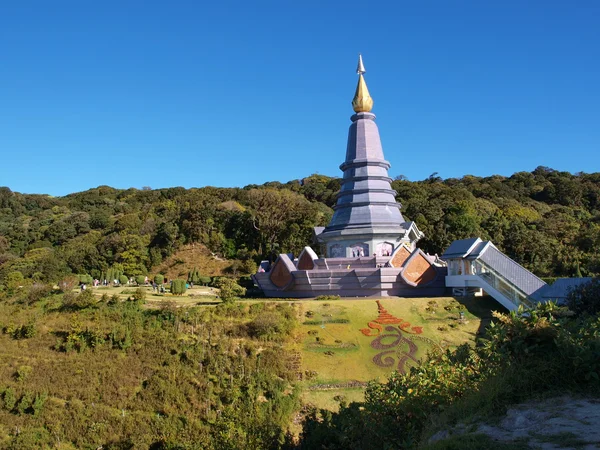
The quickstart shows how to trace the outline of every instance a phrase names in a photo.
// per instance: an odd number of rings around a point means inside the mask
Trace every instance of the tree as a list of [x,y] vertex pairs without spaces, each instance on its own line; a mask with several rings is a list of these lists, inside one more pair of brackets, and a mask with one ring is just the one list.
[[23,275],[20,271],[16,271],[8,273],[4,282],[6,286],[8,293],[11,294],[15,293],[19,289],[27,284],[27,283]]
[[84,274],[80,275],[77,275],[79,283],[90,284],[90,286],[93,282],[93,278],[88,274]]
[[256,273],[257,269],[257,265],[255,261],[251,259],[247,259],[242,262],[241,269],[244,272],[248,274],[252,274]]
[[183,295],[186,291],[187,290],[186,285],[186,281],[181,279],[176,279],[171,281],[171,293],[174,295]]
[[570,291],[567,297],[567,305],[574,313],[581,314],[598,315],[600,312],[600,278],[593,278],[590,282],[579,285]]
[[261,248],[259,248],[259,254],[265,251],[269,254],[273,253],[276,246],[275,244],[280,242],[285,232],[293,222],[308,216],[312,205],[302,196],[293,192],[283,189],[254,189],[248,192],[248,200],[251,207],[251,212],[253,225],[259,233],[261,237]]
[[201,282],[200,281],[201,276],[197,268],[195,266],[188,274],[187,282],[197,284]]
[[219,296],[223,302],[227,303],[232,302],[238,297],[245,295],[246,289],[241,286],[233,279],[225,277],[221,277],[215,282],[215,286],[219,289]]
[[58,283],[58,285],[60,290],[64,293],[71,292],[75,287],[78,283],[78,278],[74,276],[68,276],[64,278]]

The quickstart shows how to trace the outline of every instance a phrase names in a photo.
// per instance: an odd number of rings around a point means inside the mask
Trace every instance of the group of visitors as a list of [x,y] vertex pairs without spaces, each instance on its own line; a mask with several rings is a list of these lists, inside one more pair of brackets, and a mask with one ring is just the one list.
[[158,285],[155,281],[152,281],[152,284],[153,292],[161,293],[165,293],[166,291],[163,284]]

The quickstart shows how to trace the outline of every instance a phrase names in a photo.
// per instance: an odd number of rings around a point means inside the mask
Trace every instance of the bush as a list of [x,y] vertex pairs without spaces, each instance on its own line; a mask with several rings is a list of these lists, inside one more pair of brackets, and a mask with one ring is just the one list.
[[578,286],[569,292],[566,302],[569,309],[578,314],[598,315],[600,312],[600,278],[594,278],[589,282]]
[[186,291],[187,290],[186,285],[186,281],[181,279],[176,279],[171,281],[171,293],[174,295],[183,295]]
[[82,291],[76,295],[71,292],[65,293],[63,297],[63,304],[66,308],[75,309],[83,309],[88,308],[96,304],[97,300],[92,291],[87,289]]
[[204,286],[206,286],[210,284],[211,282],[211,277],[206,276],[203,276],[199,277],[199,283],[200,283]]
[[157,283],[155,284],[160,285],[164,283],[164,277],[162,274],[158,274],[154,276],[154,283]]
[[142,275],[137,275],[135,279],[137,285],[141,285],[145,284],[146,277]]
[[35,303],[48,296],[52,291],[52,286],[42,283],[34,283],[29,289],[27,296],[27,300],[29,304]]
[[17,412],[21,415],[25,414],[27,411],[32,405],[34,398],[33,394],[29,391],[25,391],[25,392],[21,398],[17,406]]
[[37,333],[37,331],[34,323],[29,323],[29,324],[18,326],[11,334],[14,339],[28,339],[34,337]]
[[246,289],[239,285],[234,279],[222,277],[215,282],[215,286],[219,289],[219,296],[223,302],[229,302],[234,301],[238,297],[244,295],[246,291]]
[[338,295],[323,295],[316,297],[315,300],[319,301],[323,301],[340,300],[341,297]]
[[90,285],[93,283],[93,278],[88,274],[80,274],[82,275],[77,275],[78,281],[80,283],[82,283]]
[[200,281],[201,276],[197,268],[195,266],[188,274],[187,281],[190,283],[198,284]]
[[30,376],[34,369],[30,366],[19,366],[16,371],[14,375],[15,379],[20,382],[24,381]]
[[127,284],[129,280],[128,280],[127,276],[123,275],[120,275],[119,278],[119,282],[121,285],[125,285]]
[[328,318],[330,319],[316,320],[308,320],[303,322],[304,325],[320,325],[325,323],[330,324],[345,324],[350,322],[349,319],[339,318]]
[[13,388],[9,387],[5,389],[3,396],[4,404],[4,408],[8,411],[12,411],[14,408],[16,404],[17,400],[16,394]]
[[242,262],[241,269],[244,273],[251,274],[255,274],[257,271],[257,265],[255,261],[251,259],[247,259]]
[[144,302],[146,298],[146,292],[141,288],[137,288],[134,292],[132,296],[132,299],[135,301]]
[[294,326],[294,320],[288,318],[284,315],[276,311],[267,311],[260,314],[252,321],[248,325],[248,332],[251,337],[267,340],[281,340],[287,336],[292,330]]
[[64,293],[72,291],[78,283],[78,278],[73,276],[68,276],[61,280],[58,284],[60,291]]
[[5,278],[4,283],[6,287],[9,294],[12,294],[27,284],[27,283],[23,275],[20,271],[14,271],[9,273]]
[[31,407],[32,409],[33,416],[38,416],[42,410],[44,406],[48,396],[46,392],[42,392],[44,393],[37,393]]

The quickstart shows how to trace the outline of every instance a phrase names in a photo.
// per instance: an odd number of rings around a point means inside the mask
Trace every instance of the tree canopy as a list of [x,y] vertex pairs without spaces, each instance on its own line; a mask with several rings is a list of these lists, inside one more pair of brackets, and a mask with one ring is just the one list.
[[[136,189],[119,190],[104,186],[58,198],[45,195],[21,194],[4,187],[0,188],[0,283],[6,285],[8,275],[19,271],[24,278],[55,282],[68,274],[88,274],[97,278],[118,263],[126,276],[145,275],[185,243],[202,243],[215,253],[227,258],[253,259],[274,258],[280,252],[299,253],[304,246],[312,244],[312,227],[328,225],[342,180],[320,174],[286,183],[273,182],[241,188],[213,188],[186,189],[178,187],[158,190]],[[539,167],[531,172],[518,172],[509,177],[498,176],[480,177],[469,175],[444,180],[436,175],[415,183],[398,176],[392,183],[406,219],[415,221],[426,236],[418,245],[427,252],[440,254],[455,239],[478,236],[490,240],[508,255],[540,276],[599,275],[600,257],[594,249],[600,245],[600,173],[589,174],[561,172],[545,167]]]

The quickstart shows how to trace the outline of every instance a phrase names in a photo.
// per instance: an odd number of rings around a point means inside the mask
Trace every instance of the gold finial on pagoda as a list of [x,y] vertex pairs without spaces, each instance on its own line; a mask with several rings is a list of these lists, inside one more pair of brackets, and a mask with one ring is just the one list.
[[357,72],[359,76],[358,84],[356,90],[352,103],[353,108],[356,113],[365,112],[370,112],[373,106],[373,99],[370,97],[368,89],[365,81],[363,75],[366,71],[362,60],[362,56],[359,54],[358,66],[357,67]]

